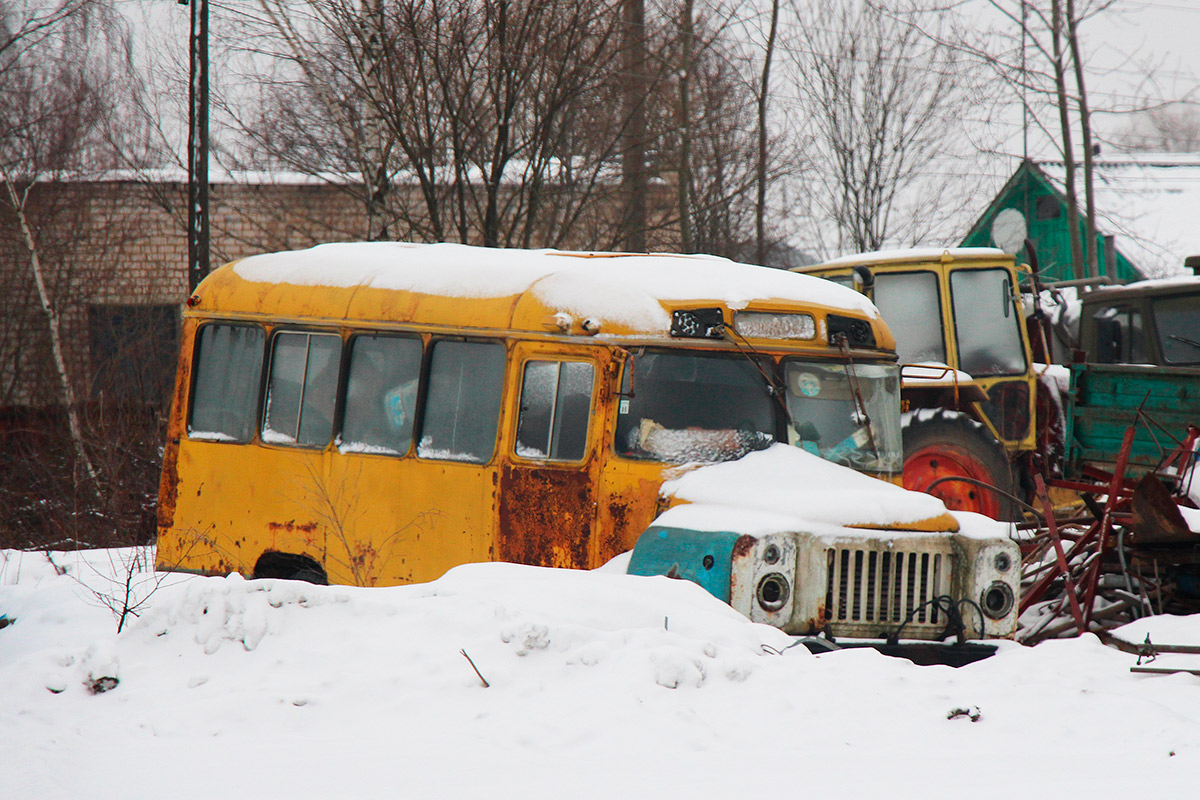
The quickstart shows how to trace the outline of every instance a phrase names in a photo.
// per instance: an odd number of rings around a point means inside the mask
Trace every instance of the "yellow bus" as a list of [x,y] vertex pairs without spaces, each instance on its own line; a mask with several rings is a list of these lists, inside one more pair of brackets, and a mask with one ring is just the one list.
[[250,257],[214,270],[187,301],[159,498],[158,565],[160,569],[370,585],[432,580],[459,563],[495,560],[590,569],[631,548],[660,510],[659,487],[681,464],[730,460],[780,440],[898,482],[900,469],[899,378],[892,336],[867,298],[832,282],[712,257],[486,249],[453,244],[349,243]]

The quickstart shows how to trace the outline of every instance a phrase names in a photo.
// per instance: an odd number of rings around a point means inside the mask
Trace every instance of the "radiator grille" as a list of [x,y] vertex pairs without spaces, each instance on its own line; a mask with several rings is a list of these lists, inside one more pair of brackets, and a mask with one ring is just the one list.
[[826,601],[827,612],[832,623],[888,623],[897,625],[904,621],[912,609],[919,608],[909,624],[944,625],[944,615],[935,604],[922,605],[938,596],[948,594],[950,589],[951,557],[947,554],[932,552],[885,552],[847,548],[832,548],[827,551],[828,579]]

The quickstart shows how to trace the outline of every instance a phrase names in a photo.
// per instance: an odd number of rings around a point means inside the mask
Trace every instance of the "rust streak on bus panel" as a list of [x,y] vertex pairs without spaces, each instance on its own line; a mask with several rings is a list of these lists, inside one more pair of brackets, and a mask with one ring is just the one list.
[[157,524],[162,531],[173,527],[178,493],[178,472],[177,468],[178,452],[178,444],[169,444],[164,449],[158,501],[157,506]]
[[[190,379],[191,369],[186,359],[181,359],[175,383],[172,399],[172,412],[168,422],[167,441],[163,453],[157,508],[157,522],[160,530],[167,530],[173,527],[176,513],[179,477],[178,470],[178,461],[180,441],[186,433],[183,418]],[[193,340],[193,332],[185,326],[183,334],[185,353]]]
[[601,543],[598,560],[601,564],[630,548],[625,544],[629,523],[629,517],[631,513],[631,501],[624,497],[618,497],[609,502],[607,509],[610,522],[607,532]]
[[297,524],[294,519],[283,523],[270,521],[267,524],[268,529],[273,533],[285,532],[286,533],[293,533],[297,531],[304,533],[311,533],[315,531],[317,527],[317,523],[313,522]]
[[595,520],[592,478],[587,471],[505,465],[501,479],[498,556],[504,561],[543,566],[589,568],[589,545]]

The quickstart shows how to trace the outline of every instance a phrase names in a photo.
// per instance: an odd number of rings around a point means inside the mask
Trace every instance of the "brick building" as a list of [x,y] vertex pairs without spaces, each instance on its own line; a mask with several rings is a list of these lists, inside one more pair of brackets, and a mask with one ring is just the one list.
[[[65,360],[80,400],[96,400],[104,393],[115,393],[119,399],[154,401],[173,372],[177,341],[178,308],[187,297],[186,180],[176,176],[118,177],[104,179],[45,182],[31,187],[26,209],[51,300],[59,317]],[[344,187],[301,177],[248,180],[213,184],[211,192],[211,253],[213,266],[258,252],[310,246],[319,242],[360,239],[365,231],[365,213],[360,202]],[[53,365],[46,319],[39,302],[28,250],[11,208],[0,203],[0,411],[56,404],[61,396]]]
[[[157,402],[167,393],[177,351],[178,311],[187,294],[187,179],[175,174],[153,174],[86,180],[45,181],[32,186],[26,207],[50,297],[59,316],[65,360],[80,401],[107,399]],[[367,236],[367,214],[356,184],[330,182],[306,175],[244,174],[212,184],[210,192],[211,266],[261,252],[308,247],[321,242],[361,240]],[[51,354],[46,315],[40,307],[28,252],[11,208],[0,202],[0,415],[7,410],[57,405],[62,397]],[[677,244],[677,228],[668,222],[674,190],[664,184],[650,187],[651,249],[670,249]],[[568,245],[591,248],[608,241],[618,226],[611,200],[590,206],[577,227],[585,237]],[[421,209],[416,187],[412,187],[411,207]],[[400,187],[393,187],[393,203],[405,200]]]

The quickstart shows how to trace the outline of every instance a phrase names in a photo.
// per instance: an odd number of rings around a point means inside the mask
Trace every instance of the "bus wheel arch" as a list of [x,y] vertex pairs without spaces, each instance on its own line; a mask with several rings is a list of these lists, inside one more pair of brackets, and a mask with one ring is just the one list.
[[296,580],[319,585],[329,585],[328,577],[322,565],[311,557],[301,554],[276,551],[265,551],[256,562],[252,577],[256,579],[267,578]]
[[[1003,448],[980,423],[963,413],[942,410],[923,410],[904,415],[902,428],[904,448],[903,484],[906,489],[929,492],[943,501],[949,509],[978,512],[1000,520],[1019,519],[1020,511],[1007,496],[1016,493],[1013,471]],[[1004,494],[991,491],[987,486],[994,487]]]

